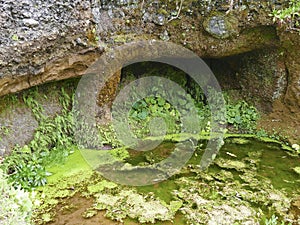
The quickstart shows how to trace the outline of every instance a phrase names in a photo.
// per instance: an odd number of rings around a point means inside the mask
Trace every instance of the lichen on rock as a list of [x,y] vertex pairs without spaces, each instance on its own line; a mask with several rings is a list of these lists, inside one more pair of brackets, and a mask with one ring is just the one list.
[[146,196],[138,193],[134,190],[130,189],[124,189],[115,195],[110,194],[98,193],[96,197],[95,209],[101,210],[106,209],[106,216],[112,219],[122,222],[127,216],[131,218],[136,219],[141,223],[155,223],[156,220],[164,221],[173,219],[177,210],[181,204],[175,204],[169,205],[150,194]]
[[238,29],[238,20],[234,17],[233,16],[215,12],[214,12],[204,20],[203,25],[204,29],[211,35],[217,38],[221,39],[225,39],[233,35],[238,34],[239,30]]

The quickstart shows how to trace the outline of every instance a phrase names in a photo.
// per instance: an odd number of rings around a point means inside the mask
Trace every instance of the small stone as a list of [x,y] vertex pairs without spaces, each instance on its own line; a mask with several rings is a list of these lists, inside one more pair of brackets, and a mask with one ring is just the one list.
[[128,4],[127,0],[117,0],[117,5],[119,6],[123,6]]
[[227,160],[222,158],[218,158],[220,159],[215,160],[215,164],[222,168],[229,169],[234,169],[238,171],[240,171],[246,168],[247,167],[245,163],[243,162],[242,162],[235,160]]
[[238,34],[238,22],[236,18],[223,14],[218,13],[213,15],[209,17],[203,22],[203,26],[206,31],[213,36],[220,39],[224,39],[229,37],[234,34]]
[[150,22],[154,19],[152,19],[152,15],[150,14],[151,13],[145,12],[142,18],[143,21],[146,22]]
[[39,22],[33,19],[23,19],[23,22],[25,26],[30,27],[37,27],[39,24]]
[[31,12],[28,12],[26,11],[22,13],[24,18],[30,18],[32,16]]
[[112,9],[109,9],[108,12],[107,12],[109,17],[112,18],[114,17],[114,14]]
[[0,157],[4,155],[6,151],[6,149],[5,148],[1,148],[0,151]]
[[154,16],[153,21],[156,25],[160,25],[161,26],[165,24],[165,16],[161,14],[158,14]]
[[160,39],[164,41],[168,41],[170,38],[168,33],[167,30],[164,30],[164,32],[160,34]]

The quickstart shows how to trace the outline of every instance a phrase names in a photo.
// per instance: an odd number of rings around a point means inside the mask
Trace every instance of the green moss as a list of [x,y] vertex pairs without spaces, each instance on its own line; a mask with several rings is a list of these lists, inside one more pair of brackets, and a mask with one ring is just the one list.
[[229,169],[234,169],[238,171],[241,171],[243,170],[248,166],[243,162],[235,160],[227,160],[222,158],[218,158],[214,161],[219,167]]
[[115,195],[98,193],[96,201],[95,209],[101,210],[106,209],[106,216],[110,218],[122,222],[127,216],[133,219],[137,219],[141,223],[154,223],[158,220],[164,221],[173,219],[175,215],[176,211],[180,205],[180,201],[173,202],[171,206],[162,201],[156,198],[150,194],[146,195],[142,195],[133,190],[128,190],[124,189]]
[[119,186],[115,183],[104,180],[103,180],[98,183],[93,185],[88,186],[87,189],[90,194],[93,194],[101,192],[105,189],[113,189]]
[[75,150],[73,154],[69,155],[67,159],[64,164],[56,165],[47,168],[47,169],[52,175],[48,178],[48,182],[51,183],[57,183],[57,181],[64,177],[75,175],[79,173],[85,172],[86,173],[91,174],[92,170],[91,166],[86,162],[81,153],[80,150]]
[[233,143],[238,144],[242,144],[240,145],[246,144],[250,142],[248,139],[242,138],[232,138],[230,141]]
[[276,32],[276,28],[275,27],[267,26],[263,26],[259,27],[255,27],[245,31],[244,33],[250,38],[258,38],[263,39],[267,41],[271,41],[274,40],[278,41],[278,37]]
[[57,191],[53,197],[56,198],[61,198],[70,197],[75,193],[73,193],[69,190],[60,190],[58,191]]
[[[40,189],[40,198],[43,203],[39,209],[45,213],[52,212],[57,204],[61,199],[70,197],[77,193],[87,196],[93,195],[95,199],[95,208],[87,208],[83,216],[87,218],[94,216],[98,210],[106,210],[106,216],[114,220],[130,222],[128,218],[139,223],[149,222],[159,224],[159,220],[175,220],[175,213],[182,212],[183,214],[176,224],[188,224],[187,220],[192,224],[197,224],[217,223],[218,218],[227,219],[234,223],[252,222],[260,220],[255,212],[258,206],[265,213],[274,212],[280,216],[284,214],[289,206],[290,199],[285,192],[277,189],[277,182],[281,182],[282,187],[292,186],[288,190],[295,190],[297,183],[287,183],[282,180],[287,179],[292,182],[296,174],[289,178],[290,171],[286,170],[287,163],[295,167],[297,162],[292,165],[290,159],[282,157],[286,152],[279,151],[274,156],[274,150],[278,150],[280,145],[255,141],[250,138],[248,143],[240,144],[240,141],[230,141],[224,146],[215,162],[219,166],[214,165],[206,171],[200,170],[197,166],[197,160],[193,161],[195,165],[187,166],[182,173],[176,175],[170,179],[154,185],[138,187],[131,187],[121,186],[110,181],[105,180],[100,176],[92,173],[91,169],[78,150],[62,165],[49,168],[56,176],[49,185]],[[278,180],[274,180],[274,176],[268,179],[267,175],[278,171]],[[225,153],[229,152],[236,155],[235,161]],[[102,155],[103,151],[89,150],[94,153]],[[67,177],[63,174],[67,170]]]
[[82,218],[87,218],[85,219],[90,218],[94,216],[98,213],[98,211],[93,209],[89,209],[85,211],[82,216],[84,217]]
[[178,189],[179,187],[172,178],[168,180],[166,180],[158,184],[153,185],[143,186],[136,187],[139,193],[143,193],[146,194],[152,192],[156,195],[155,196],[167,203],[170,203],[171,205],[171,201],[174,200],[173,197],[172,193],[173,191]]

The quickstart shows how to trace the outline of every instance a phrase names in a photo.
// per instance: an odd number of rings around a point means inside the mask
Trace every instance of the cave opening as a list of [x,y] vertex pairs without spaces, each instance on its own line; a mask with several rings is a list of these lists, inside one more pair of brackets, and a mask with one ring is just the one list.
[[[254,104],[261,112],[268,113],[272,111],[272,105],[275,100],[282,98],[286,90],[287,80],[287,72],[280,54],[278,54],[279,49],[271,49],[267,48],[236,55],[219,58],[203,58],[203,60],[213,72],[223,92],[233,100],[244,100]],[[189,90],[194,98],[197,93],[197,88],[192,80],[189,76],[179,69],[169,65],[156,62],[140,62],[124,67],[121,72],[121,86],[141,77],[150,75],[159,76],[163,76],[184,86]]]

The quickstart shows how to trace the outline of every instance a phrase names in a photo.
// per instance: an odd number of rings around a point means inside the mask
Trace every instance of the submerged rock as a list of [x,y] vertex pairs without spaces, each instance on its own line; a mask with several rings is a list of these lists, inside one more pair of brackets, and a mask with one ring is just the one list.
[[178,209],[181,205],[173,202],[173,204],[169,205],[162,201],[151,196],[146,196],[139,194],[133,190],[122,190],[121,192],[115,195],[111,194],[107,194],[99,193],[96,200],[95,209],[100,210],[107,209],[106,216],[115,220],[122,222],[127,216],[131,218],[136,219],[141,223],[155,223],[156,220],[160,220],[164,221],[173,219],[177,210],[174,210],[174,207]]
[[247,165],[243,162],[235,160],[229,160],[221,158],[219,158],[215,160],[215,165],[216,163],[219,167],[224,168],[230,169],[234,169],[238,171],[241,171],[247,167]]
[[180,199],[184,199],[185,203],[181,209],[181,211],[185,216],[187,220],[187,224],[208,224],[212,225],[225,224],[231,225],[236,223],[239,224],[259,224],[254,211],[247,202],[243,201],[232,201],[231,197],[220,191],[216,185],[218,183],[212,183],[208,186],[203,184],[196,180],[186,179],[181,179],[178,184],[180,184],[180,190],[174,191],[174,195],[177,195]]

